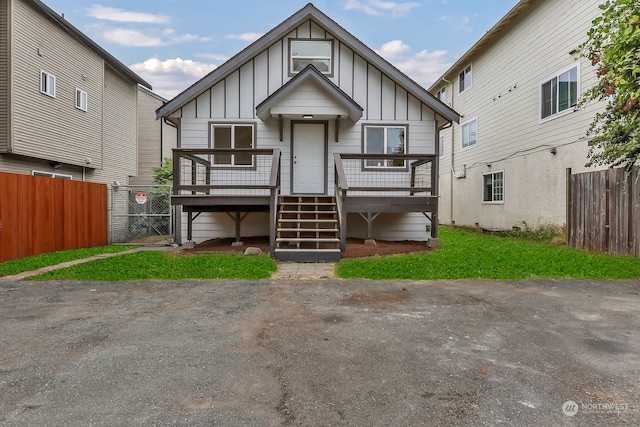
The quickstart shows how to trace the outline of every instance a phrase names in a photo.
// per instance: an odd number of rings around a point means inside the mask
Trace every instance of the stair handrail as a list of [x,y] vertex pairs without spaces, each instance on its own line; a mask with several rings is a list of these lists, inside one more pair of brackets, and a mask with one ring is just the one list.
[[335,169],[334,174],[334,191],[336,199],[336,205],[338,216],[338,224],[340,236],[340,249],[344,252],[346,248],[346,215],[344,211],[344,201],[347,196],[349,188],[340,153],[334,153],[334,165]]
[[270,231],[269,230],[270,238],[270,253],[272,257],[275,251],[276,245],[277,214],[278,206],[278,200],[280,192],[281,180],[281,169],[280,165],[281,161],[281,150],[275,147],[272,152],[272,161],[269,185],[270,189],[270,225],[269,223]]

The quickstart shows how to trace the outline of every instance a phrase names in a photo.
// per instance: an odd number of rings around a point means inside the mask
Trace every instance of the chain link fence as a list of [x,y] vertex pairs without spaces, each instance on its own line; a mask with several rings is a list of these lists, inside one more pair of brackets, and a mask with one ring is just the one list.
[[173,220],[172,209],[170,202],[171,186],[156,185],[152,186],[135,186],[113,185],[110,190],[111,205],[110,206],[111,244],[171,244],[174,240]]

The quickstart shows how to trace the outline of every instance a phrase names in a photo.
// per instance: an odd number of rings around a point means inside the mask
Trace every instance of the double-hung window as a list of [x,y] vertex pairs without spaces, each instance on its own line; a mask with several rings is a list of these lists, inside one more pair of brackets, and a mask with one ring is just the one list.
[[75,98],[76,98],[75,102],[76,108],[86,112],[88,108],[88,93],[77,88],[76,89],[76,94]]
[[[210,142],[211,148],[220,149],[249,149],[254,148],[254,127],[250,124],[211,124]],[[213,160],[213,164],[219,166],[235,166],[242,167],[253,166],[253,156],[249,153],[230,153],[226,154],[215,154]]]
[[[364,125],[364,141],[363,146],[365,154],[406,154],[407,146],[407,126]],[[404,159],[367,159],[365,165],[368,168],[403,168],[407,165]]]
[[569,68],[563,70],[540,83],[540,98],[541,120],[549,119],[561,114],[571,112],[577,104],[579,90],[579,69],[577,63]]
[[476,146],[478,142],[478,123],[477,118],[475,118],[461,125],[462,141],[462,149],[470,148]]
[[469,89],[472,85],[472,66],[468,65],[463,71],[459,73],[459,93],[461,93]]
[[504,203],[504,171],[496,171],[483,174],[483,203]]
[[441,101],[446,104],[447,103],[447,99],[446,86],[444,86],[436,93],[436,97]]
[[309,65],[313,65],[317,70],[326,75],[333,75],[332,57],[333,45],[333,40],[316,39],[297,40],[290,40],[290,74],[297,74]]
[[48,72],[41,70],[40,75],[40,89],[41,93],[42,93],[55,98],[56,94],[56,77]]

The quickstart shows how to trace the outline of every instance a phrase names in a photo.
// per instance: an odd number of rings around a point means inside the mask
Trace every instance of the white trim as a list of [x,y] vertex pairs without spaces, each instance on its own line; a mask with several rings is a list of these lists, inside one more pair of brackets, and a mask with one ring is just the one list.
[[582,93],[581,88],[581,61],[576,61],[570,65],[565,67],[541,80],[538,85],[538,109],[537,113],[539,124],[541,124],[555,119],[572,113],[576,111],[575,105],[564,110],[548,116],[542,119],[542,106],[543,102],[542,95],[542,85],[547,83],[553,79],[558,77],[562,74],[575,68],[577,69],[577,86],[576,90],[578,102]]
[[[78,88],[76,88],[75,97],[75,104],[76,108],[80,110],[85,112],[88,111],[88,93]],[[84,107],[83,109],[82,100],[82,95],[84,95]],[[80,94],[80,98],[78,98],[79,93]]]
[[[460,124],[460,143],[461,151],[464,151],[472,149],[478,146],[479,144],[479,129],[478,118],[477,116],[472,118],[467,121]],[[476,122],[476,140],[475,144],[471,145],[469,145],[466,147],[463,146],[464,142],[464,134],[463,127],[474,121]]]
[[[404,131],[404,154],[407,154],[408,150],[408,125],[404,124],[362,124],[362,137],[363,143],[362,150],[364,154],[387,154],[388,146],[388,136],[387,129],[403,129]],[[367,153],[367,143],[368,129],[373,128],[383,129],[383,153]],[[374,169],[389,170],[403,169],[407,167],[406,159],[401,166],[388,165],[389,160],[384,160],[385,164],[381,165],[368,165],[366,159],[363,164],[363,168],[366,170]]]
[[[482,204],[487,205],[500,205],[504,204],[505,198],[505,173],[504,169],[500,169],[502,170],[497,170],[486,172],[482,174],[482,180],[481,184],[482,194],[481,193],[482,199]],[[485,201],[485,176],[492,176],[492,192],[491,196],[493,200],[493,176],[499,173],[502,173],[502,200],[495,200]]]
[[[56,76],[46,71],[41,69],[40,72],[40,80],[39,78],[40,91],[41,93],[53,98],[56,98],[56,81],[57,83]],[[43,90],[43,82],[46,82],[45,86],[45,90]],[[50,89],[52,85],[52,90]]]
[[36,170],[32,170],[31,173],[32,176],[38,176],[54,178],[65,179],[71,180],[73,179],[72,175],[55,173],[40,171]]
[[[457,77],[458,87],[458,91],[459,95],[461,95],[469,91],[473,86],[473,68],[472,63],[469,63],[468,65],[463,68],[461,72],[458,73],[458,79]],[[466,72],[467,68],[470,68],[471,80],[469,86],[465,86],[465,87],[461,92],[460,89],[460,74],[465,73],[466,76]]]

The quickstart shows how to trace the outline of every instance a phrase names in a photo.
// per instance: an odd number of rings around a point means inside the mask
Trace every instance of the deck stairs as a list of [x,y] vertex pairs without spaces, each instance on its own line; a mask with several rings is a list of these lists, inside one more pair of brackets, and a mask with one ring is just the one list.
[[294,195],[292,196],[280,196],[277,218],[275,258],[281,261],[312,262],[332,262],[340,259],[340,239],[338,215],[335,197],[331,196],[305,195]]

